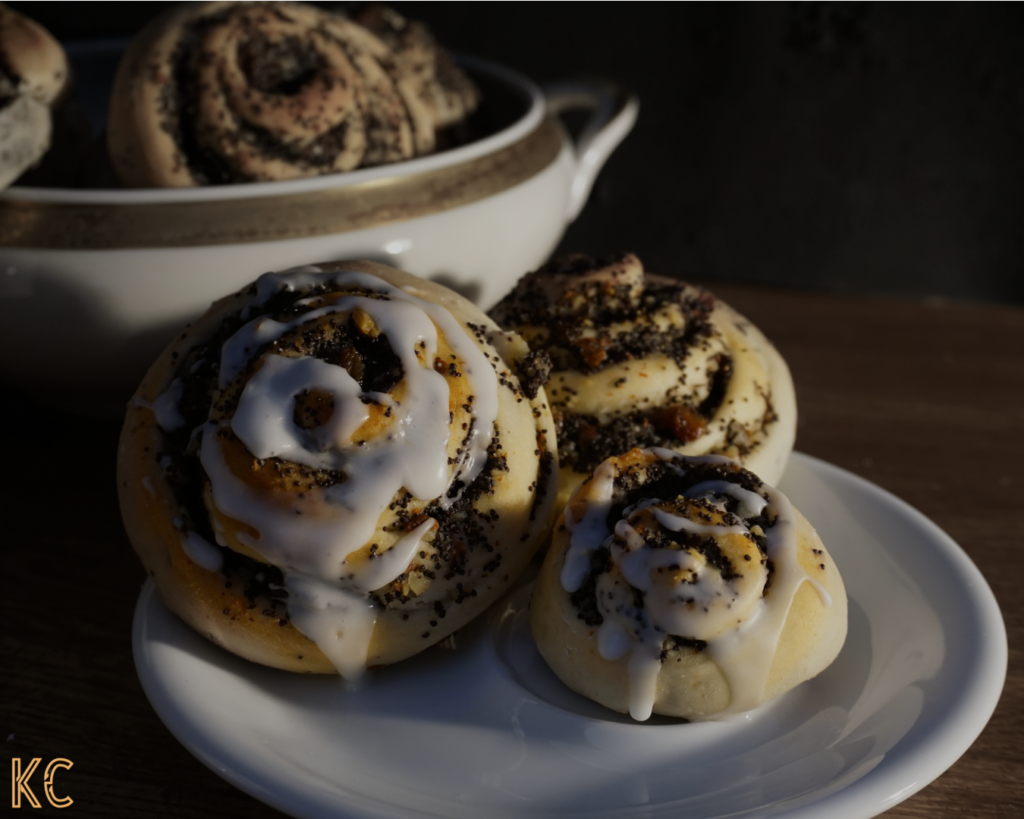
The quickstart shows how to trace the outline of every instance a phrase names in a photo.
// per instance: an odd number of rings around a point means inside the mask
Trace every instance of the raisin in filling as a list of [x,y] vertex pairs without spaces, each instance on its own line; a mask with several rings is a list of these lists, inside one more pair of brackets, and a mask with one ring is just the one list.
[[[491,312],[499,323],[508,327],[545,327],[547,336],[539,345],[549,357],[555,370],[576,370],[583,373],[593,373],[611,365],[662,353],[682,364],[695,344],[712,333],[708,319],[715,306],[712,294],[681,282],[646,280],[643,290],[637,297],[629,284],[601,281],[584,281],[576,286],[567,286],[574,297],[552,301],[540,282],[546,277],[557,275],[579,276],[617,264],[627,257],[623,255],[599,258],[576,255],[553,261],[536,271]],[[655,325],[649,318],[669,304],[679,304],[685,320],[678,326],[665,329]],[[608,328],[632,324],[632,328],[624,332],[610,332]]]

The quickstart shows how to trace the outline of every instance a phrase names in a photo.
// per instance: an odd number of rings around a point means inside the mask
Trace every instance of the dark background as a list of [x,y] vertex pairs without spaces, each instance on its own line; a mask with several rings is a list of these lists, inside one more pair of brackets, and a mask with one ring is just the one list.
[[[642,102],[637,126],[606,166],[581,217],[567,232],[560,251],[635,251],[653,271],[711,282],[729,281],[824,290],[1024,303],[1024,8],[1019,4],[898,3],[618,4],[395,3],[406,15],[425,20],[448,47],[506,64],[543,83],[583,74],[611,78],[633,88]],[[62,40],[130,36],[165,4],[159,3],[14,3],[9,4],[40,21]]]

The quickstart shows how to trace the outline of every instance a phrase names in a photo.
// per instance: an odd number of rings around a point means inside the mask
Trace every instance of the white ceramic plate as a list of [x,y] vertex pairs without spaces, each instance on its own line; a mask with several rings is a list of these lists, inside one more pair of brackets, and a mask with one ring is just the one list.
[[916,792],[947,769],[975,740],[994,710],[1006,675],[1006,633],[996,602],[980,573],[955,543],[921,514],[872,484],[816,459],[794,454],[780,487],[818,529],[843,574],[850,600],[850,632],[840,657],[826,672],[760,710],[724,723],[681,724],[665,720],[637,725],[565,690],[540,659],[527,629],[528,585],[459,635],[456,649],[434,648],[417,658],[375,673],[369,685],[346,691],[336,678],[303,677],[258,667],[217,649],[167,613],[150,582],[141,594],[133,627],[137,671],[154,708],[176,737],[207,766],[239,788],[295,817],[465,817],[677,817],[763,816],[857,818],[874,816]]

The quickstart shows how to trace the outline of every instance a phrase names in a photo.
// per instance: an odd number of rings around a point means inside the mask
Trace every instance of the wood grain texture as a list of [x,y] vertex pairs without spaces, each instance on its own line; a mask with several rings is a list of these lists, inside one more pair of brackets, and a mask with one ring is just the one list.
[[[944,775],[884,814],[895,819],[973,816],[979,819],[1024,815],[1024,612],[1024,530],[1019,523],[1024,468],[1024,310],[983,305],[844,297],[722,286],[714,290],[763,329],[791,364],[800,406],[797,448],[867,478],[912,504],[950,534],[978,565],[1002,606],[1010,643],[1009,671],[1003,695],[992,721],[965,755]],[[132,612],[144,575],[122,532],[114,485],[114,457],[119,425],[42,410],[6,392],[0,395],[7,468],[2,499],[6,564],[0,725],[9,757],[70,758],[75,767],[60,774],[57,791],[75,799],[69,815],[88,817],[269,817],[282,815],[235,789],[194,759],[158,720],[137,682],[131,651]],[[44,801],[40,816],[58,812]],[[42,798],[41,775],[35,776],[36,794]]]

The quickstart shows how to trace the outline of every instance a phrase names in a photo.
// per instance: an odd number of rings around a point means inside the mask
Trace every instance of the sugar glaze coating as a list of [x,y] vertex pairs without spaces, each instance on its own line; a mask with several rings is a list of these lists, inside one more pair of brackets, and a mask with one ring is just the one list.
[[687,458],[665,449],[636,450],[603,463],[574,494],[558,526],[534,593],[530,619],[541,652],[553,669],[572,689],[643,721],[653,712],[693,719],[720,718],[752,709],[821,671],[835,658],[846,634],[846,597],[840,576],[814,532],[783,495],[721,455]]
[[[255,660],[298,670],[336,671],[353,681],[369,666],[391,663],[438,641],[481,610],[513,581],[543,540],[553,507],[556,456],[545,440],[551,422],[542,398],[527,400],[504,358],[525,353],[521,340],[499,331],[467,302],[437,286],[376,264],[350,263],[264,275],[252,288],[222,303],[154,366],[133,404],[121,444],[122,505],[129,534],[148,569],[160,568],[168,549],[189,563],[160,587],[166,602],[217,642]],[[255,606],[288,640],[271,652],[237,626]],[[159,488],[157,509],[137,510],[144,484]],[[149,443],[160,457],[142,457],[132,443]],[[181,585],[201,585],[200,594],[184,594]],[[155,515],[166,532],[154,542]],[[175,532],[166,544],[167,515]],[[231,601],[217,616],[220,599]]]

